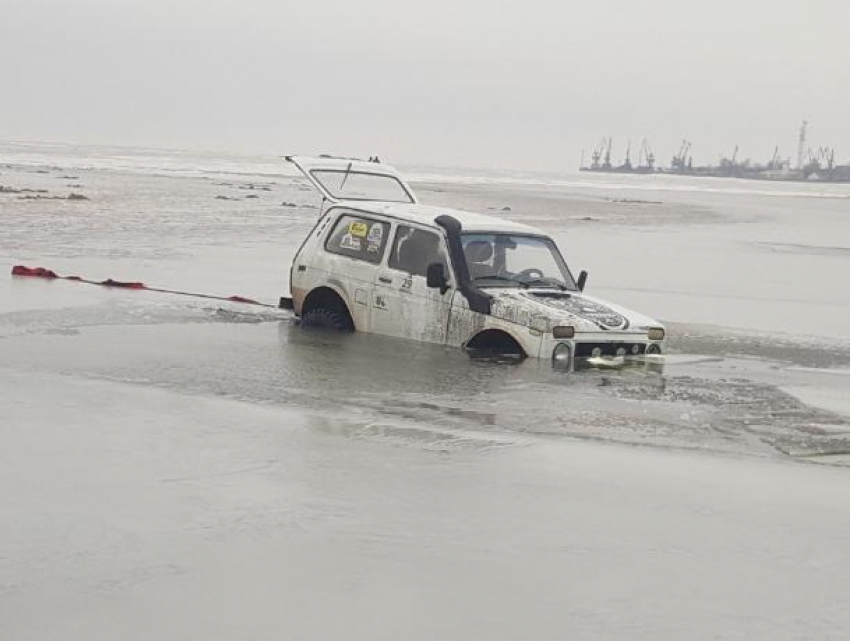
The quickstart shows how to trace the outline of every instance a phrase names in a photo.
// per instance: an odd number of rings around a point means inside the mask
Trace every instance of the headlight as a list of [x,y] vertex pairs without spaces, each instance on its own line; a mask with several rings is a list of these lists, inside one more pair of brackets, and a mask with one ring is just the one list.
[[570,345],[566,343],[559,343],[554,347],[552,358],[554,363],[558,365],[565,365],[569,363],[571,356],[571,352]]
[[648,340],[658,341],[663,340],[665,336],[665,329],[657,327],[655,328],[650,328],[648,331]]
[[553,334],[554,338],[562,339],[566,339],[573,338],[575,334],[575,326],[555,326],[553,329]]

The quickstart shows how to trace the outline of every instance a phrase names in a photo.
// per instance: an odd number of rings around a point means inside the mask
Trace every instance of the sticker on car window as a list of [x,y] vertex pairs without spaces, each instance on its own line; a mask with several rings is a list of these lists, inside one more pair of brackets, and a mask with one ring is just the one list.
[[361,238],[366,237],[369,230],[369,228],[367,224],[363,222],[350,222],[348,231],[350,235],[356,237]]
[[355,251],[361,251],[361,240],[350,233],[343,236],[340,242],[340,247],[348,249]]
[[367,252],[372,253],[378,253],[382,245],[383,235],[383,224],[376,223],[371,225],[367,237]]
[[367,240],[370,242],[380,243],[383,237],[383,226],[379,223],[374,223],[369,230]]
[[390,224],[386,222],[376,221],[365,218],[351,216],[346,214],[339,217],[327,239],[325,245],[327,251],[374,264],[379,264],[385,251],[389,234]]

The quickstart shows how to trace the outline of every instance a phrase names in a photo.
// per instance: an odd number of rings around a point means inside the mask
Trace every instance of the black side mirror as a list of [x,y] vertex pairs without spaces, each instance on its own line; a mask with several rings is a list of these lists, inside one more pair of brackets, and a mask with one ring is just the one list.
[[582,270],[579,275],[577,282],[577,286],[579,291],[583,291],[584,290],[588,275],[588,271]]
[[442,295],[448,290],[448,280],[445,271],[445,267],[443,263],[432,263],[427,266],[426,277],[427,286],[430,288],[439,288]]

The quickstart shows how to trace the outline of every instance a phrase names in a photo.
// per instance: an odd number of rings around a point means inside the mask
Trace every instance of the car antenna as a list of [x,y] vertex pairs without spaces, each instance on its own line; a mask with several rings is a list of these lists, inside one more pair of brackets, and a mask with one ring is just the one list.
[[340,185],[341,190],[344,186],[347,180],[351,170],[353,162],[349,162],[349,163],[342,181]]

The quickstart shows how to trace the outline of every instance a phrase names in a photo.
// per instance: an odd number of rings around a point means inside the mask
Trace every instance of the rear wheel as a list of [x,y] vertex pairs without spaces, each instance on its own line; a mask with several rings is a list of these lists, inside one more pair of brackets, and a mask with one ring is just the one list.
[[331,329],[339,331],[352,331],[351,322],[347,314],[331,308],[317,306],[306,311],[302,314],[301,321],[302,326],[310,328],[320,328]]
[[355,327],[351,316],[345,303],[338,293],[328,287],[320,287],[311,291],[303,302],[301,313],[301,323],[303,327],[323,328],[340,331],[354,331]]

